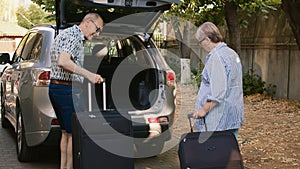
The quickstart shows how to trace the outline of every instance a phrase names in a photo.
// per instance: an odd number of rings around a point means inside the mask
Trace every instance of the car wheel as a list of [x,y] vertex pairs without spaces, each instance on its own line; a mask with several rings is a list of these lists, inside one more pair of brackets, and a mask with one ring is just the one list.
[[135,157],[138,158],[150,157],[154,157],[158,155],[162,152],[164,145],[164,141],[158,140],[154,141],[150,141],[146,142],[135,143]]
[[1,98],[0,96],[1,102],[1,122],[2,128],[9,128],[10,124],[8,120],[8,119],[5,118],[5,108],[4,104],[3,91],[2,93],[3,89],[1,87]]
[[26,162],[31,161],[34,159],[33,154],[34,156],[34,152],[32,147],[28,147],[27,144],[25,137],[25,132],[24,127],[23,120],[21,112],[19,112],[17,116],[17,127],[16,132],[17,130],[16,137],[17,143],[16,145],[18,160],[22,162]]

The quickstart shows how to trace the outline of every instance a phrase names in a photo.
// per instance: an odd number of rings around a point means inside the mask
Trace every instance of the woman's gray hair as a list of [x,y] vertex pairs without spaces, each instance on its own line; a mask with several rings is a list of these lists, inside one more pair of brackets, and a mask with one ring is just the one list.
[[215,43],[223,41],[223,38],[219,30],[216,25],[211,22],[206,22],[199,26],[199,27],[196,33],[195,34],[196,39],[199,41],[200,41],[206,37],[208,37],[211,41]]

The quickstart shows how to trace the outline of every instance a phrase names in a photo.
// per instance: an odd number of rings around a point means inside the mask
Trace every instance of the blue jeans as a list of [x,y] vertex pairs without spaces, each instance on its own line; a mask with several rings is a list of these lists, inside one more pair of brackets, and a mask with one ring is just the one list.
[[55,113],[60,124],[61,129],[66,131],[67,133],[71,134],[72,132],[72,114],[76,112],[84,111],[85,110],[83,97],[82,96],[82,90],[80,87],[76,86],[68,85],[54,84],[50,84],[49,89],[49,94],[50,100],[54,109]]
[[232,130],[227,130],[233,133],[237,140],[238,138],[238,129],[230,129]]

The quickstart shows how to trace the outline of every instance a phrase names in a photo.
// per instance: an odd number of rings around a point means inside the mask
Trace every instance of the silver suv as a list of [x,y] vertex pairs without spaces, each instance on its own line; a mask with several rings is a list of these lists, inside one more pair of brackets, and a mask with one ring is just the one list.
[[34,156],[34,147],[43,144],[58,145],[59,141],[59,125],[48,96],[48,86],[50,82],[50,68],[51,64],[49,54],[49,48],[55,36],[55,28],[50,25],[40,25],[42,26],[37,26],[28,31],[28,32],[22,39],[14,54],[10,65],[5,68],[1,77],[1,117],[2,127],[7,128],[12,125],[16,134],[18,159],[21,161],[30,161]]
[[[165,141],[171,139],[171,133],[169,129],[173,122],[175,109],[175,75],[163,58],[151,37],[152,26],[163,11],[170,7],[170,3],[161,1],[152,1],[147,7],[147,1],[140,4],[146,6],[144,10],[153,12],[141,13],[117,19],[123,14],[119,6],[125,5],[117,1],[117,10],[122,14],[117,13],[107,21],[103,9],[108,9],[107,4],[103,6],[95,2],[85,1],[72,1],[66,0],[61,2],[69,4],[56,8],[66,10],[58,12],[57,25],[39,25],[29,30],[20,43],[14,54],[11,64],[5,69],[1,78],[1,115],[2,127],[6,128],[12,125],[16,133],[18,160],[23,161],[30,161],[34,156],[36,146],[43,144],[59,144],[59,125],[48,96],[48,88],[50,81],[50,60],[49,49],[57,33],[62,29],[79,23],[84,13],[96,8],[107,23],[102,34],[91,41],[85,41],[85,68],[99,73],[106,78],[107,93],[106,109],[126,110],[131,116],[133,127],[133,137],[138,138],[135,142],[137,157],[155,156],[162,151]],[[103,110],[102,85],[93,85],[93,109]],[[159,136],[148,138],[151,124],[159,124],[163,131]],[[77,14],[67,7],[83,8],[81,13]],[[104,48],[108,49],[106,55],[98,56],[99,50]],[[135,13],[133,6],[130,13]],[[88,86],[86,81],[83,86]],[[108,7],[111,9],[113,3]],[[140,12],[140,8],[136,8]]]

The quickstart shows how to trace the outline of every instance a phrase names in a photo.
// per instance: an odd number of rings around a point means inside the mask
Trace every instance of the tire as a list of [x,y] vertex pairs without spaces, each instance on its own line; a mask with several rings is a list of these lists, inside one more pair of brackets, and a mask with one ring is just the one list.
[[17,117],[16,140],[16,147],[18,160],[21,162],[27,162],[32,161],[35,159],[34,154],[34,148],[32,147],[27,146],[27,144],[25,136],[25,132],[22,115],[21,111],[19,111]]
[[0,95],[1,99],[0,97],[1,101],[1,124],[2,128],[9,128],[10,126],[10,121],[9,123],[8,119],[5,118],[5,109],[4,102],[3,93],[3,89],[1,86],[1,97]]

